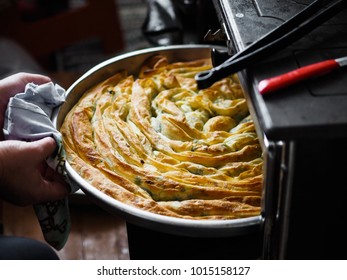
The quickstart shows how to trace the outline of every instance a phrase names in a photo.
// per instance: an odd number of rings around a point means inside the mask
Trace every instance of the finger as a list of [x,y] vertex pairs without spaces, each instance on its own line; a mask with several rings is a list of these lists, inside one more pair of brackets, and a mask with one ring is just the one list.
[[34,74],[22,72],[18,74],[21,75],[22,79],[25,84],[29,83],[42,84],[46,83],[51,81],[52,80],[48,77],[40,74]]
[[16,94],[24,91],[26,84],[32,82],[36,84],[43,84],[51,81],[52,80],[48,77],[43,75],[37,74],[33,74],[22,72],[10,76],[0,80],[0,87],[3,94],[3,99],[6,95],[7,98]]
[[42,176],[45,180],[50,181],[56,181],[64,185],[68,185],[65,180],[65,177],[61,174],[56,171],[47,165],[46,166],[45,170]]
[[30,142],[39,150],[40,157],[43,159],[44,159],[50,156],[56,151],[57,147],[56,141],[51,137],[47,137],[42,139],[41,139],[34,142]]
[[[64,179],[62,175],[56,172],[52,169],[46,165],[46,167],[41,184],[43,198],[47,201],[47,199],[52,200],[60,199],[66,197],[70,192],[70,187]],[[47,157],[52,154],[55,150],[57,146],[55,140],[51,137],[47,137],[40,140],[36,141],[41,147],[44,151],[43,155]]]
[[53,200],[57,200],[65,197],[69,194],[71,190],[69,184],[65,181],[63,176],[56,172],[52,169],[48,167],[47,168],[45,172],[42,176],[41,184],[40,184],[38,193],[39,197],[38,198],[39,202],[45,202]]
[[38,199],[38,203],[46,202],[49,201],[58,200],[64,198],[69,195],[70,191],[70,189],[67,183],[59,181],[52,181],[43,179],[41,183],[40,190],[40,194],[39,192],[40,197]]

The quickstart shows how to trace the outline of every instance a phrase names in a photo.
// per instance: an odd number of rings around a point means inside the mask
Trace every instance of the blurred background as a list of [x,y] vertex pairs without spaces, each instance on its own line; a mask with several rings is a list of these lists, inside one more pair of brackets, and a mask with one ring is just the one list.
[[203,43],[205,33],[210,29],[218,25],[211,1],[201,0],[0,0],[0,78],[19,71],[41,72],[48,74],[59,83],[66,88],[83,73],[100,62],[118,54],[149,47],[178,44]]

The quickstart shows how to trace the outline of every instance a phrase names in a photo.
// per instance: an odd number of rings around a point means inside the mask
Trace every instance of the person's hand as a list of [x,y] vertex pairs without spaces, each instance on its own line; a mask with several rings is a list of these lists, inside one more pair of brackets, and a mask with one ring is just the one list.
[[4,136],[3,135],[3,127],[5,111],[7,107],[8,102],[11,97],[18,93],[24,92],[26,84],[32,82],[36,84],[42,84],[52,81],[49,77],[37,74],[23,73],[18,73],[0,80],[0,140],[3,140]]
[[[53,138],[49,137],[38,141],[32,142],[16,141],[12,140],[4,141],[0,141],[0,198],[4,199],[9,202],[19,205],[26,205],[56,200],[67,196],[69,192],[69,188],[68,184],[64,182],[63,177],[47,166],[44,160],[56,150],[56,143]],[[8,102],[11,97],[18,93],[24,92],[26,84],[31,82],[40,85],[51,81],[50,78],[42,75],[25,73],[19,73],[0,80],[0,140],[3,140],[3,129],[4,117]]]
[[53,138],[49,137],[33,142],[27,142],[11,140],[0,142],[0,197],[11,203],[22,206],[56,200],[63,198],[69,194],[69,187],[64,181],[61,175],[55,172],[45,164],[45,159],[55,151],[56,147],[56,143]]

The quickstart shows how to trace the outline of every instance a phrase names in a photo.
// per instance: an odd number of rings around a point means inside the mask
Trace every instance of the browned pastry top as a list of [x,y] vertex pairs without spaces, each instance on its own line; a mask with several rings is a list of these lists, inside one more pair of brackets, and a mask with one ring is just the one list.
[[96,188],[119,201],[157,214],[190,219],[232,219],[259,215],[262,186],[262,152],[244,96],[236,75],[221,80],[206,90],[198,90],[194,77],[196,73],[211,68],[209,60],[169,63],[164,56],[154,56],[144,63],[137,78],[122,71],[87,91],[66,117],[61,129],[69,163],[86,181]]

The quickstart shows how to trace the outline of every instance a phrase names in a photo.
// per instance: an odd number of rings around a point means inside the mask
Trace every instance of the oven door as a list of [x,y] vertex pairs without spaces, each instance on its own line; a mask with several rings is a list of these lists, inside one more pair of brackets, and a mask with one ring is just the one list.
[[293,170],[292,165],[294,164],[293,143],[286,143],[282,141],[270,141],[264,136],[264,144],[265,148],[264,153],[264,184],[262,212],[262,220],[263,242],[262,259],[285,259],[287,247],[288,225],[289,220],[288,213],[289,213],[288,208],[290,204],[290,193],[288,192],[292,187]]

